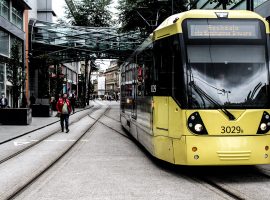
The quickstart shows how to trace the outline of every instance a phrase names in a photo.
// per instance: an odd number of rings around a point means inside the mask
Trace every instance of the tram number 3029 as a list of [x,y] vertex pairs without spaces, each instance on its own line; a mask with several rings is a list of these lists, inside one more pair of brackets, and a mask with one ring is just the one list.
[[242,130],[240,126],[221,126],[221,133],[224,133],[222,134],[227,133],[243,133],[243,128]]

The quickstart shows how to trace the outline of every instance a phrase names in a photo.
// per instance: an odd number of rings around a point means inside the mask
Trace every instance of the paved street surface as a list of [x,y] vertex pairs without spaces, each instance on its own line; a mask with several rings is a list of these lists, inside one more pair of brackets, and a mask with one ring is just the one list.
[[226,197],[221,193],[206,185],[198,183],[186,177],[179,177],[161,168],[152,161],[134,142],[105,126],[104,124],[112,126],[115,130],[120,130],[122,134],[126,134],[121,129],[119,122],[119,104],[114,102],[107,102],[113,108],[100,119],[101,123],[96,123],[83,139],[87,141],[77,145],[51,169],[18,196],[14,199],[98,199],[222,199]]
[[[55,110],[52,117],[33,117],[32,119],[32,123],[29,125],[1,125],[0,123],[0,143],[15,137],[40,128],[53,123],[59,121],[59,117],[55,117],[57,112]],[[81,109],[76,109],[76,112],[83,110],[83,109],[79,108]]]
[[[256,199],[261,200],[270,198],[270,169],[268,165],[263,166],[211,167],[192,167],[174,166],[153,158],[124,131],[123,131],[119,121],[119,102],[96,101],[92,102],[93,108],[74,115],[69,134],[60,132],[55,125],[50,126],[10,142],[0,145],[0,189],[0,199],[5,199],[34,200],[39,199],[43,200],[92,199],[124,199],[178,199]],[[23,142],[19,146],[13,145],[17,141]],[[51,132],[47,138],[46,131]]]

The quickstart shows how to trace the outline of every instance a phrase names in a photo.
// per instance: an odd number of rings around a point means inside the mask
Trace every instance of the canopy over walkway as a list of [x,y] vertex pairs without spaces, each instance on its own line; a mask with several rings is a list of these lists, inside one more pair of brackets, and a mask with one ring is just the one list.
[[45,56],[52,61],[65,62],[70,62],[79,61],[87,59],[118,59],[123,60],[127,58],[136,48],[144,40],[138,32],[120,33],[117,28],[107,27],[85,27],[71,26],[40,21],[34,20],[30,20],[30,45],[31,59],[39,59]]

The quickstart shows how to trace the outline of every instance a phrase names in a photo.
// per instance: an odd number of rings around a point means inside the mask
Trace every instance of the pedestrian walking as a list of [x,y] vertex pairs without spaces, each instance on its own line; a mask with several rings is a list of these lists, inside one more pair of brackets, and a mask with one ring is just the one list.
[[70,132],[69,131],[69,116],[71,112],[71,104],[69,100],[67,98],[67,94],[65,94],[67,93],[63,94],[63,98],[59,98],[59,99],[56,106],[57,110],[60,115],[60,121],[62,132],[64,132],[64,124],[65,122],[66,133]]
[[36,99],[33,93],[32,92],[32,96],[31,94],[29,101],[30,99],[30,107],[32,107],[32,105],[36,103]]
[[72,110],[74,115],[75,112],[75,109],[76,99],[74,94],[73,93],[70,99]]
[[23,94],[21,106],[21,108],[27,108],[28,106],[28,102],[25,94]]
[[2,94],[2,96],[0,100],[0,104],[1,108],[6,108],[8,105],[8,101],[4,94]]

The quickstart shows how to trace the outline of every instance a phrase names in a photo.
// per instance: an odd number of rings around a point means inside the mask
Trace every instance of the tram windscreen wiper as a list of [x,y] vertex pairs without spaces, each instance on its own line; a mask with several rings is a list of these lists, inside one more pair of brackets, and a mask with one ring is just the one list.
[[224,107],[223,109],[221,105],[210,96],[206,93],[198,86],[196,85],[194,81],[190,81],[189,84],[197,93],[203,96],[210,102],[220,108],[223,113],[227,116],[228,116],[229,120],[233,120],[237,119],[226,109]]

